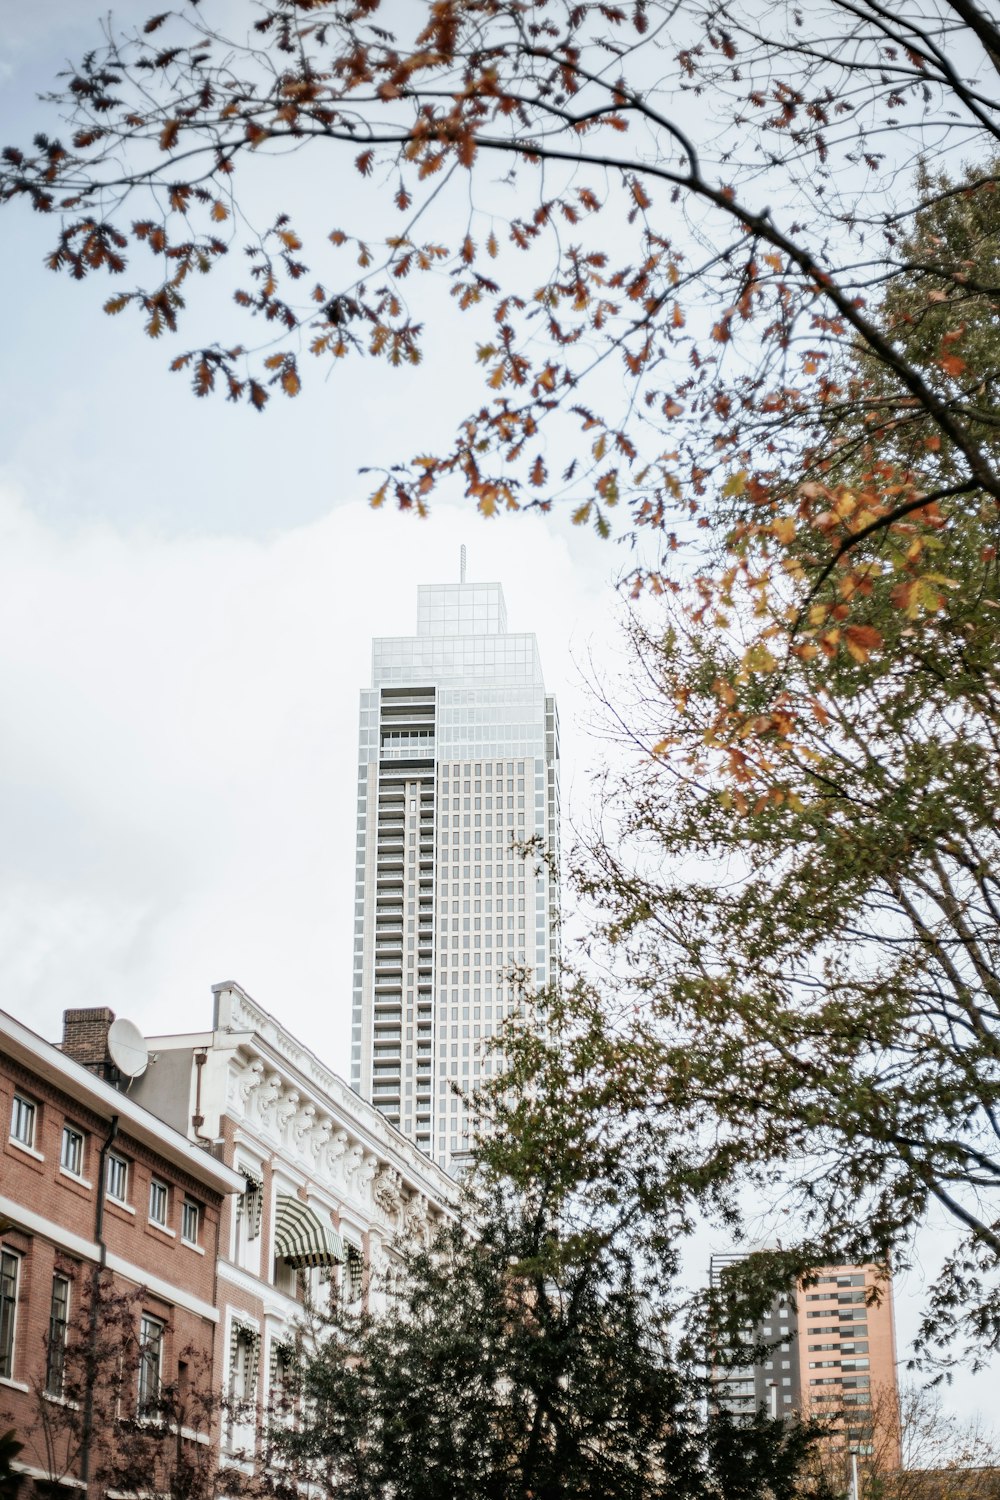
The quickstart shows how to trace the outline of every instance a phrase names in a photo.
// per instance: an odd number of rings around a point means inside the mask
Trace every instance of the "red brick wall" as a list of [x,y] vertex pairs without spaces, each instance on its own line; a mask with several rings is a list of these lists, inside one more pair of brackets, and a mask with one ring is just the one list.
[[[94,1261],[72,1247],[73,1237],[94,1245],[100,1151],[109,1131],[109,1115],[77,1105],[55,1083],[0,1056],[0,1195],[12,1205],[0,1221],[0,1243],[19,1257],[19,1281],[14,1360],[11,1380],[0,1380],[0,1428],[14,1424],[23,1438],[36,1422],[39,1400],[32,1387],[44,1381],[53,1274],[59,1262],[86,1272]],[[162,1365],[163,1380],[174,1381],[181,1358],[191,1368],[190,1349],[216,1385],[219,1377],[213,1366],[216,1332],[214,1321],[172,1299],[168,1288],[179,1288],[187,1298],[213,1307],[222,1197],[123,1131],[112,1148],[129,1162],[127,1209],[105,1198],[104,1236],[109,1254],[128,1263],[127,1273],[115,1273],[130,1295],[147,1277],[170,1287],[145,1294],[135,1302],[136,1326],[143,1310],[167,1324]],[[10,1138],[12,1102],[16,1090],[36,1105],[33,1153],[20,1148]],[[81,1182],[60,1169],[63,1128],[68,1122],[86,1136]],[[169,1187],[168,1234],[149,1221],[149,1183],[154,1175]],[[181,1242],[181,1207],[186,1193],[202,1206],[199,1250]],[[19,1457],[32,1468],[48,1471],[39,1433]],[[18,1207],[48,1222],[41,1227],[19,1222]]]

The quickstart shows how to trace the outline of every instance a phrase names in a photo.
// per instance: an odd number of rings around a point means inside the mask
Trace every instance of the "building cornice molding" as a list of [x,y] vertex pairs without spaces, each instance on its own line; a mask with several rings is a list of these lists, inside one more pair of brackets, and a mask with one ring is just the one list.
[[[358,1095],[232,981],[214,986],[218,1044],[231,1043],[224,1109],[249,1148],[269,1149],[287,1163],[289,1171],[303,1173],[321,1188],[328,1183],[347,1198],[368,1205],[390,1225],[414,1196],[448,1209],[455,1205],[458,1189],[454,1180],[388,1123],[377,1109]],[[378,1183],[378,1194],[371,1193],[371,1184]]]

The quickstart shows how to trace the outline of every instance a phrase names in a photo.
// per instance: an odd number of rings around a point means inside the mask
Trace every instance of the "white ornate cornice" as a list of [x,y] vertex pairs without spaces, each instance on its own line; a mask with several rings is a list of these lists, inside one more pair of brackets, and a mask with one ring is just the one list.
[[217,992],[220,1024],[213,1042],[224,1060],[224,1109],[233,1124],[235,1139],[269,1162],[277,1176],[325,1199],[347,1224],[362,1225],[390,1245],[401,1234],[426,1242],[432,1218],[449,1209],[457,1194],[456,1184],[386,1122],[374,1106],[361,1099],[281,1028],[278,1023],[234,986],[222,986]]
[[278,1074],[283,1093],[297,1091],[301,1108],[309,1101],[316,1105],[316,1122],[329,1115],[335,1132],[340,1127],[396,1168],[415,1191],[428,1191],[436,1202],[451,1203],[458,1196],[455,1182],[385,1119],[374,1106],[362,1098],[262,1008],[236,983],[213,985],[220,1033],[240,1039],[240,1050],[252,1053],[243,1063],[249,1068],[255,1058],[264,1063],[264,1081],[255,1096],[263,1103],[272,1086],[270,1073]]

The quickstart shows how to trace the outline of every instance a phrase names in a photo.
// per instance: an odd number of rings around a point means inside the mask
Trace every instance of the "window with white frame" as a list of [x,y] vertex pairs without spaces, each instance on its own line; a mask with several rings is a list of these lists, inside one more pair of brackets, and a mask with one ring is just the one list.
[[182,1206],[181,1230],[184,1243],[194,1246],[198,1246],[200,1233],[201,1211],[198,1202],[186,1196]]
[[260,1236],[263,1200],[263,1179],[259,1173],[248,1167],[239,1168],[245,1180],[245,1189],[240,1201],[239,1210],[243,1224],[245,1239],[249,1242]]
[[271,1416],[279,1421],[292,1415],[294,1400],[292,1389],[292,1383],[295,1361],[295,1351],[292,1343],[276,1338],[270,1345],[270,1375],[269,1404]]
[[304,1289],[304,1276],[298,1269],[282,1256],[276,1255],[273,1261],[273,1273],[272,1278],[275,1288],[290,1298],[299,1299]]
[[106,1159],[105,1180],[105,1192],[110,1199],[122,1203],[127,1202],[128,1180],[128,1163],[126,1159],[113,1153],[109,1153]]
[[84,1136],[82,1132],[72,1125],[67,1124],[63,1127],[60,1158],[60,1164],[63,1170],[79,1178],[83,1173],[84,1150]]
[[140,1321],[138,1380],[138,1408],[140,1415],[147,1414],[154,1410],[159,1400],[161,1384],[165,1325],[160,1319],[148,1314],[143,1314]]
[[149,1220],[160,1227],[166,1227],[168,1219],[169,1191],[167,1184],[158,1179],[154,1178],[150,1181],[149,1204]]
[[228,1440],[231,1447],[236,1440],[237,1428],[246,1429],[252,1418],[252,1408],[256,1398],[260,1337],[256,1329],[236,1319],[231,1323],[228,1388]]
[[237,1169],[244,1178],[244,1191],[235,1204],[234,1260],[238,1264],[259,1274],[261,1253],[261,1228],[263,1208],[263,1177],[258,1167],[237,1163]]
[[5,1248],[0,1253],[0,1378],[13,1379],[14,1369],[17,1302],[20,1267],[20,1257]]
[[346,1259],[341,1272],[342,1299],[348,1305],[358,1302],[362,1296],[364,1262],[361,1248],[352,1243],[345,1242],[344,1247]]
[[37,1118],[37,1108],[34,1102],[19,1093],[15,1093],[12,1104],[10,1139],[30,1149],[34,1149]]
[[53,1278],[46,1350],[46,1367],[45,1390],[48,1395],[61,1396],[63,1391],[66,1347],[69,1316],[70,1284],[68,1277],[57,1273]]

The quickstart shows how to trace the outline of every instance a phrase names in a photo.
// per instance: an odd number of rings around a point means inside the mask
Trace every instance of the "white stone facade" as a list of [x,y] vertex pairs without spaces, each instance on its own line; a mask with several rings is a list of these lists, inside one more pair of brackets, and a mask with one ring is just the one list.
[[[426,1240],[436,1219],[455,1202],[455,1182],[233,982],[214,986],[215,1012],[212,1032],[148,1038],[154,1061],[133,1092],[138,1101],[198,1139],[212,1141],[225,1163],[243,1175],[247,1191],[231,1200],[221,1226],[218,1271],[219,1343],[217,1366],[223,1373],[223,1390],[247,1405],[247,1420],[222,1433],[223,1450],[245,1448],[252,1439],[255,1412],[266,1410],[280,1381],[282,1361],[309,1297],[320,1303],[331,1294],[377,1307],[391,1279],[401,1240]],[[316,1236],[326,1235],[332,1251],[325,1265],[295,1266],[279,1253],[288,1201],[306,1207]]]

